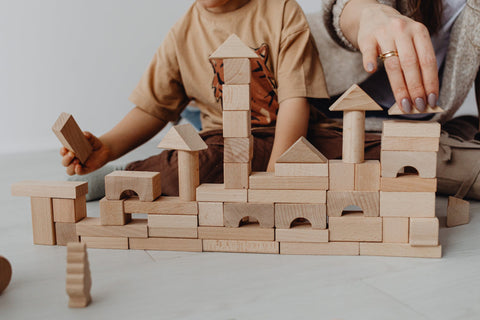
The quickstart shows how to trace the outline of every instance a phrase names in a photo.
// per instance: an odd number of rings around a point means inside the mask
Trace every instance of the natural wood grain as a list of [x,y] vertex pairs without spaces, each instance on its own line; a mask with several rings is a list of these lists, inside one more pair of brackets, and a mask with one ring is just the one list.
[[51,245],[55,245],[56,241],[55,228],[53,218],[53,214],[52,199],[49,198],[31,197],[32,228],[33,230],[33,244]]
[[55,222],[77,222],[81,220],[86,217],[86,196],[84,195],[74,199],[53,199],[53,213]]
[[398,120],[387,120],[383,122],[383,137],[403,137],[438,138],[440,137],[441,127],[438,122],[428,121],[420,121]]
[[367,160],[362,163],[355,164],[355,191],[380,191],[380,175],[381,171],[380,167],[380,162],[377,160]]
[[415,246],[437,246],[439,237],[439,222],[438,218],[434,217],[435,218],[410,218],[410,226],[409,241],[410,245]]
[[243,85],[223,85],[222,92],[223,110],[234,111],[246,111],[250,110],[250,85],[247,84]]
[[251,135],[251,114],[250,110],[248,111],[223,111],[223,137],[228,138],[235,138],[233,137],[242,138],[240,137],[247,138]]
[[250,161],[246,163],[224,163],[224,185],[226,189],[248,189],[249,185],[249,178],[251,170],[251,166]]
[[437,152],[439,149],[439,137],[394,137],[382,136],[381,146],[381,150],[390,151],[410,151]]
[[179,197],[167,197],[163,196],[152,202],[145,202],[141,201],[137,198],[129,198],[124,201],[124,209],[125,213],[137,213],[160,214],[196,215],[198,213],[197,202],[193,201],[184,201],[179,199]]
[[380,215],[384,217],[435,217],[435,192],[382,192],[380,194]]
[[196,201],[196,188],[200,185],[199,172],[199,155],[198,151],[189,152],[180,150],[178,152],[178,166],[179,188],[179,196],[180,200],[185,201]]
[[253,241],[231,240],[203,240],[203,252],[224,252],[247,253],[254,253],[275,254],[279,254],[279,243],[275,241]]
[[354,241],[377,242],[382,242],[382,217],[366,217],[360,213],[350,213],[339,217],[329,217],[328,223],[329,235],[329,241]]
[[250,189],[248,192],[248,202],[265,203],[314,203],[312,204],[321,203],[326,203],[326,191],[322,190],[254,190]]
[[253,152],[254,140],[252,134],[247,138],[224,138],[224,163],[245,163],[249,162],[253,157]]
[[100,209],[100,219],[101,225],[119,226],[127,224],[131,221],[131,214],[124,213],[124,200],[109,200],[104,198],[99,201]]
[[130,249],[135,250],[149,250],[172,251],[201,252],[202,252],[202,239],[186,239],[164,238],[150,238],[146,239],[130,237],[129,240],[129,245]]
[[335,103],[330,106],[329,110],[332,111],[381,111],[382,109],[377,103],[356,84],[353,84],[348,90],[337,99]]
[[277,176],[272,172],[252,172],[249,178],[249,188],[256,190],[323,190],[327,190],[329,185],[328,177],[292,177],[281,177]]
[[358,242],[339,242],[317,243],[296,243],[282,242],[280,245],[280,254],[301,255],[343,255],[350,256],[359,255],[360,251]]
[[344,209],[349,206],[356,206],[360,207],[366,217],[377,217],[380,215],[379,192],[373,191],[327,191],[327,213],[329,217],[338,217],[342,216]]
[[450,196],[448,199],[447,212],[447,218],[446,227],[452,227],[469,223],[470,219],[470,204],[468,201],[454,197]]
[[275,165],[275,176],[292,176],[296,177],[300,176],[305,177],[305,176],[326,177],[328,176],[328,163],[280,163],[276,162]]
[[11,190],[12,196],[42,197],[56,198],[75,199],[85,195],[88,193],[88,183],[81,181],[22,181],[12,185]]
[[132,190],[138,195],[140,201],[153,201],[161,195],[161,187],[160,172],[132,171],[115,171],[105,176],[105,188],[106,198],[109,200],[120,200],[124,191]]
[[422,152],[400,151],[381,151],[381,163],[382,177],[388,177],[392,178],[397,176],[401,169],[408,166],[415,168],[418,172],[421,178],[436,178],[437,156],[437,152]]
[[223,215],[223,202],[199,202],[198,207],[199,215],[198,213],[199,226],[224,226]]
[[318,230],[313,229],[309,226],[302,225],[297,227],[289,229],[275,229],[275,237],[276,241],[283,242],[304,242],[308,243],[325,242],[329,242],[329,230]]
[[243,43],[241,39],[235,34],[233,34],[228,37],[226,41],[215,50],[210,56],[211,59],[226,58],[260,58],[253,50]]
[[10,282],[12,274],[12,270],[10,262],[4,257],[0,255],[0,295],[7,288]]
[[195,129],[191,124],[185,124],[174,126],[170,129],[157,147],[163,149],[174,150],[191,151],[189,152],[204,150],[208,148],[206,144]]
[[348,163],[362,163],[364,160],[365,126],[365,111],[344,111],[343,122],[343,145],[342,158],[343,162]]
[[81,236],[81,242],[86,244],[87,248],[108,249],[120,249],[127,250],[129,249],[128,238],[120,237],[97,237]]
[[224,184],[201,184],[197,189],[197,201],[214,202],[247,202],[248,194],[246,189],[225,189]]
[[353,191],[355,187],[355,163],[346,163],[341,160],[329,160],[329,190],[336,191]]
[[198,238],[198,232],[196,227],[194,228],[175,228],[167,227],[169,228],[159,227],[148,227],[148,234],[149,238],[155,237],[162,238],[191,238],[195,239]]
[[123,226],[104,226],[100,224],[100,218],[88,217],[81,221],[76,224],[76,230],[78,235],[83,236],[118,237],[130,237],[147,238],[148,234],[147,229],[147,219],[134,219],[129,223]]
[[249,59],[242,58],[236,59],[224,59],[223,61],[224,67],[223,72],[224,70],[224,83],[228,85],[239,85],[250,84],[251,80],[251,65]]
[[409,217],[383,217],[383,243],[409,243]]
[[83,243],[68,243],[67,248],[67,264],[66,287],[66,291],[69,296],[69,308],[82,308],[87,306],[91,301],[90,291],[92,283],[91,278],[86,245]]
[[290,229],[292,222],[299,218],[307,219],[311,225],[312,229],[326,229],[326,204],[275,204],[275,227],[278,229]]
[[272,229],[260,228],[258,224],[248,224],[250,225],[245,225],[239,228],[213,227],[198,227],[198,237],[201,239],[224,240],[247,240],[270,241],[274,241],[275,237],[274,231],[276,230]]
[[242,219],[246,217],[254,218],[258,220],[260,228],[273,228],[275,224],[274,221],[274,204],[265,204],[243,203],[224,203],[224,225],[227,227],[233,227],[238,228]]
[[360,243],[360,255],[373,256],[407,257],[430,258],[441,258],[442,254],[442,246],[428,247],[413,247],[409,244],[391,243]]
[[327,163],[327,158],[310,143],[305,137],[301,137],[288,149],[277,159],[276,163]]
[[192,216],[184,215],[148,215],[148,227],[175,228],[196,228],[198,224],[198,220],[196,215],[190,215]]
[[421,178],[416,175],[404,175],[392,178],[381,177],[381,191],[390,192],[437,192],[437,178]]
[[69,222],[65,223],[61,222],[56,222],[55,225],[56,244],[61,246],[65,246],[70,242],[79,242],[79,237],[76,233],[76,228],[75,223],[71,223]]
[[88,158],[93,150],[92,146],[89,142],[76,122],[72,115],[65,113],[61,113],[52,128],[53,131],[64,147],[73,152],[78,159],[79,159],[81,163],[85,163]]

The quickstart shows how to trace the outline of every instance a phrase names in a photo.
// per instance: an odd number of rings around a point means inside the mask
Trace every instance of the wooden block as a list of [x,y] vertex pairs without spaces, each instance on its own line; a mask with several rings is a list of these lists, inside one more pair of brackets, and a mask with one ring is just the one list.
[[280,245],[280,254],[299,255],[343,255],[350,256],[359,255],[360,251],[358,242],[338,242],[316,243],[282,242]]
[[224,184],[226,189],[248,189],[249,183],[249,177],[251,170],[251,166],[250,162],[246,163],[224,163]]
[[292,226],[292,222],[299,218],[306,219],[311,225],[312,229],[326,229],[326,204],[275,204],[275,227],[278,229],[288,229]]
[[178,165],[179,187],[179,196],[180,200],[187,201],[196,201],[196,188],[200,185],[199,172],[199,155],[198,151],[192,151],[194,152],[178,150]]
[[439,137],[390,137],[382,136],[381,150],[390,151],[400,151],[437,152],[439,149]]
[[110,249],[122,249],[127,250],[129,249],[128,238],[120,237],[95,237],[81,236],[81,242],[86,244],[87,248]]
[[61,113],[52,128],[53,131],[64,147],[73,152],[78,159],[84,164],[94,149],[86,138],[76,122],[72,115],[65,113]]
[[197,216],[193,215],[189,216],[185,215],[148,215],[148,227],[175,228],[196,228],[198,224]]
[[408,166],[415,168],[418,172],[420,177],[425,178],[436,178],[437,152],[422,152],[400,151],[381,151],[381,161],[382,177],[388,177],[392,178],[397,176],[401,169]]
[[198,202],[198,209],[199,213],[198,216],[199,222],[199,226],[224,226],[223,215],[223,202]]
[[250,60],[245,58],[237,58],[233,59],[224,59],[223,63],[224,65],[224,83],[228,85],[246,85],[250,84],[251,78],[251,71]]
[[360,255],[371,256],[379,256],[402,257],[407,257],[430,258],[441,258],[442,254],[442,250],[441,246],[429,247],[413,247],[409,244],[389,243],[360,243]]
[[141,201],[137,198],[129,198],[124,201],[124,209],[125,213],[137,213],[160,214],[190,215],[196,215],[198,212],[197,205],[197,201],[184,201],[179,199],[179,197],[165,197],[163,196],[152,202],[145,202]]
[[355,191],[380,191],[380,162],[377,160],[367,160],[362,163],[355,164]]
[[327,158],[310,143],[305,137],[301,137],[288,149],[277,159],[276,163],[327,163]]
[[409,243],[409,217],[383,217],[383,243]]
[[212,202],[247,202],[248,194],[246,189],[226,189],[223,184],[201,184],[197,189],[197,196],[196,194],[197,201]]
[[346,91],[330,106],[329,110],[332,111],[380,111],[383,109],[366,93],[356,84],[354,84]]
[[343,122],[343,142],[342,149],[343,147],[342,158],[343,162],[348,163],[362,163],[364,160],[365,129],[365,111],[344,111]]
[[330,232],[329,237],[329,241],[335,242],[336,241],[354,241],[377,242],[382,242],[382,217],[366,217],[360,213],[350,213],[340,217],[329,217],[328,228]]
[[55,222],[70,222],[74,223],[79,221],[86,217],[86,196],[84,195],[74,199],[53,199],[53,213]]
[[447,211],[447,218],[446,227],[452,227],[469,223],[470,219],[470,204],[468,201],[458,198],[449,196],[448,200]]
[[66,287],[66,291],[69,296],[69,308],[77,308],[86,307],[91,301],[90,291],[91,287],[91,278],[89,265],[86,246],[84,243],[68,243],[67,248],[67,264]]
[[148,232],[149,238],[153,237],[164,238],[194,238],[194,239],[198,238],[198,232],[196,227],[194,228],[186,228],[154,227],[148,227]]
[[380,213],[379,192],[373,191],[327,191],[327,213],[329,217],[338,217],[342,216],[343,210],[349,206],[356,206],[360,207],[366,217],[378,217]]
[[175,125],[170,129],[157,147],[159,148],[171,150],[178,150],[190,152],[198,151],[207,149],[208,147],[195,128],[191,124]]
[[327,190],[329,186],[328,177],[281,177],[277,176],[272,172],[252,172],[249,178],[249,188],[257,190]]
[[222,90],[223,110],[234,111],[246,111],[250,110],[250,85],[247,84],[243,85],[223,85]]
[[136,238],[129,238],[129,245],[130,249],[135,250],[149,250],[172,251],[202,252],[202,240],[198,239],[186,239],[164,238],[150,238],[146,239]]
[[279,243],[275,241],[252,241],[230,240],[203,240],[203,252],[224,252],[247,253],[256,253],[275,254],[279,254]]
[[99,201],[100,207],[100,219],[101,225],[119,226],[127,224],[131,221],[131,214],[124,213],[124,200],[109,200],[104,198]]
[[1,256],[0,257],[0,294],[7,288],[11,280],[12,272],[11,264],[10,263],[5,257]]
[[235,137],[239,138],[243,137],[244,138],[248,138],[251,134],[251,111],[223,111],[223,137],[230,138]]
[[224,203],[224,225],[227,227],[231,227],[238,228],[240,225],[242,219],[246,217],[255,218],[259,223],[260,228],[273,228],[275,224],[274,221],[274,204],[265,204],[243,203]]
[[231,34],[223,44],[215,50],[215,52],[210,55],[210,59],[235,58],[260,58],[253,50],[243,43],[241,39],[235,34]]
[[258,224],[249,224],[238,228],[214,227],[198,227],[198,237],[201,239],[224,240],[247,240],[270,241],[275,241],[275,230],[273,229],[260,228]]
[[161,195],[161,187],[160,172],[128,171],[116,171],[105,176],[105,188],[106,198],[109,200],[120,200],[124,191],[134,191],[138,196],[140,201],[153,201]]
[[421,178],[416,175],[408,174],[404,174],[406,175],[399,176],[395,178],[391,178],[381,177],[381,191],[390,192],[437,192],[437,178]]
[[134,219],[129,223],[123,226],[103,226],[100,222],[100,218],[88,217],[76,223],[76,230],[78,235],[83,236],[108,237],[130,237],[147,238],[148,234],[147,227],[147,219]]
[[313,204],[326,203],[326,191],[322,190],[256,190],[248,189],[248,202],[265,203],[309,203]]
[[426,121],[418,121],[396,120],[387,120],[383,122],[383,136],[388,137],[415,137],[424,138],[428,137],[432,138],[436,138],[440,137],[441,127],[438,122]]
[[75,199],[85,195],[88,193],[88,183],[81,181],[58,181],[24,181],[13,184],[11,190],[12,196],[42,197],[55,198]]
[[254,139],[252,135],[247,138],[224,138],[224,163],[245,163],[249,162],[253,157],[253,153]]
[[328,163],[275,163],[275,176],[293,176],[295,177],[300,176],[306,176],[325,177],[329,175],[328,167]]
[[70,242],[78,242],[79,238],[76,233],[76,228],[75,223],[68,223],[56,222],[55,224],[56,244],[61,246],[65,246]]
[[325,242],[329,242],[329,230],[316,230],[307,225],[302,225],[289,229],[276,229],[275,233],[275,237],[276,241],[283,242],[304,242],[308,243]]
[[346,163],[341,160],[329,160],[329,190],[336,191],[353,191],[355,188],[355,163]]
[[33,243],[43,245],[55,245],[56,243],[55,227],[54,225],[53,216],[52,199],[48,198],[31,197],[32,228],[33,230]]
[[380,215],[384,217],[435,217],[435,192],[382,192],[380,194]]
[[438,246],[439,232],[439,221],[437,217],[433,218],[410,218],[410,230],[409,241],[410,245],[415,246]]

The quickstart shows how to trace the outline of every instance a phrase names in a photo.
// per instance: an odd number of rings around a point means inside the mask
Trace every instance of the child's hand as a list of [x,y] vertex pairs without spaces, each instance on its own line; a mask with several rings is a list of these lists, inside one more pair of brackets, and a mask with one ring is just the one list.
[[84,132],[84,134],[87,139],[92,146],[93,150],[91,154],[84,164],[81,164],[78,158],[76,158],[74,153],[63,147],[60,150],[60,154],[62,157],[62,165],[66,167],[66,173],[69,175],[84,175],[94,171],[100,168],[108,162],[109,162],[111,152],[107,145],[95,136],[89,132]]

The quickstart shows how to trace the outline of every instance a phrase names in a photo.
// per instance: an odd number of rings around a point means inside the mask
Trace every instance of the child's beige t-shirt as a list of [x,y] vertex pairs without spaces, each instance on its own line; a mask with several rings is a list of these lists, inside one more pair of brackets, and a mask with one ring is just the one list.
[[209,57],[233,32],[248,46],[257,52],[261,58],[251,60],[252,72],[251,94],[252,126],[267,126],[275,124],[279,103],[287,99],[297,97],[328,98],[322,67],[304,13],[298,4],[292,0],[252,0],[240,8],[229,13],[211,13],[195,2],[188,11],[171,29],[162,44],[157,50],[148,68],[130,97],[131,101],[144,111],[164,121],[174,121],[190,101],[194,100],[201,112],[203,130],[222,129],[222,117],[221,94],[223,73],[221,61],[210,61]]

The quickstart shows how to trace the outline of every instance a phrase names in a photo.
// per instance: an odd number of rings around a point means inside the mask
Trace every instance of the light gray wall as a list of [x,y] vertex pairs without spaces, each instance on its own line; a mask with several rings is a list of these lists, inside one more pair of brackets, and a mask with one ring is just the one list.
[[[25,152],[41,149],[59,148],[59,143],[49,128],[61,112],[72,113],[83,130],[88,130],[100,135],[117,123],[132,107],[128,97],[167,31],[194,0],[167,1],[160,0],[0,0],[0,104],[2,112],[0,119],[0,153]],[[318,10],[321,5],[321,0],[298,0],[307,12]]]

